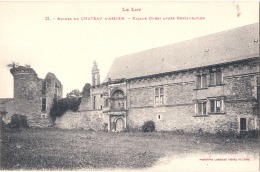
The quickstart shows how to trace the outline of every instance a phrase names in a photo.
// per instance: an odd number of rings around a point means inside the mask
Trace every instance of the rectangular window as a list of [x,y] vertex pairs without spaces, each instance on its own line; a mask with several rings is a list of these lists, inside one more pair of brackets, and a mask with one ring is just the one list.
[[155,96],[159,96],[159,88],[155,88]]
[[222,75],[221,71],[217,71],[216,74],[216,85],[218,85],[222,83]]
[[206,115],[207,111],[206,109],[208,109],[206,107],[207,103],[205,102],[199,102],[198,104],[198,108],[197,115]]
[[213,100],[210,100],[210,112],[213,113],[219,113],[223,112],[222,101],[221,99],[217,99]]
[[210,100],[210,112],[215,112],[215,100]]
[[201,88],[201,76],[197,76],[197,89]]
[[202,75],[202,87],[200,88],[206,88],[207,84],[206,79],[206,75]]
[[221,101],[220,100],[216,100],[216,112],[220,112],[221,110]]
[[245,131],[247,128],[246,122],[246,118],[240,118],[240,130]]
[[42,112],[46,112],[46,98],[42,98]]
[[198,115],[216,114],[222,114],[226,113],[224,111],[224,99],[223,97],[220,97],[216,98],[211,98],[208,100],[198,100],[198,101],[195,105],[195,113]]
[[208,74],[210,75],[209,80],[209,85],[214,86],[212,85],[217,85],[222,84],[222,74],[220,70],[220,69],[215,70],[217,71],[212,71]]
[[197,89],[204,88],[208,87],[207,86],[207,77],[205,76],[208,76],[204,74],[202,75],[198,75],[197,78]]
[[96,96],[94,96],[93,99],[93,109],[96,109]]
[[214,72],[210,72],[209,85],[215,85],[215,73]]
[[165,104],[164,103],[164,88],[162,87],[157,87],[159,88],[155,88],[155,104],[156,106],[161,105]]
[[43,82],[42,89],[42,95],[46,95],[47,87],[47,83],[45,82]]

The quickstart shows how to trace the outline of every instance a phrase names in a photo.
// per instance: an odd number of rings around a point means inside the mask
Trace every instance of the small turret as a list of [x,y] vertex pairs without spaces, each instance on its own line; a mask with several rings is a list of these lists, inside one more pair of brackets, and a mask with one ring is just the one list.
[[95,86],[100,84],[100,75],[98,67],[96,61],[94,61],[92,69],[92,86]]

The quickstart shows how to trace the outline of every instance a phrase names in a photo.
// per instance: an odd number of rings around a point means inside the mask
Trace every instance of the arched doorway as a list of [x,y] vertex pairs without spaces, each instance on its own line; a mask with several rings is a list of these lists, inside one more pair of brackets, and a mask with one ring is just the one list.
[[116,118],[115,121],[115,131],[118,131],[119,132],[124,130],[124,120],[121,118]]

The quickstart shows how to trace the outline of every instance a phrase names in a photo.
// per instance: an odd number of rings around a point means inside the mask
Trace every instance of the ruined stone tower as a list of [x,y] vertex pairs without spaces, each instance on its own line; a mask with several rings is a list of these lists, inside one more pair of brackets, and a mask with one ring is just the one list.
[[98,67],[96,61],[94,61],[92,69],[92,86],[95,86],[100,84],[100,75]]
[[41,81],[39,80],[35,71],[31,68],[29,67],[19,66],[15,68],[12,68],[10,71],[13,76],[14,80],[14,97],[15,99],[19,99],[34,100],[37,96],[36,97],[37,91],[36,93],[37,83],[37,82]]
[[38,78],[37,73],[31,67],[23,66],[19,66],[17,67],[12,67],[10,71],[13,76],[14,80],[14,95],[12,108],[12,112],[10,111],[8,116],[10,117],[14,114],[22,115],[26,115],[29,126],[38,127],[45,127],[50,126],[51,122],[49,112],[53,103],[54,98],[58,99],[62,98],[63,86],[53,73],[49,73],[46,75],[45,79]]

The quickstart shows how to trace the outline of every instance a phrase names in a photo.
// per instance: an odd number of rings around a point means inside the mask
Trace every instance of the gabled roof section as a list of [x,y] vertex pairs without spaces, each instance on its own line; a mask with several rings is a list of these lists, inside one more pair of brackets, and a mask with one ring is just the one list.
[[259,57],[259,22],[254,24],[248,25],[241,27],[217,33],[193,39],[177,43],[132,54],[116,58],[113,63],[104,81],[107,82],[110,77],[112,80],[125,78],[126,79],[146,76],[151,75],[188,69],[224,63],[246,59],[254,57]]

